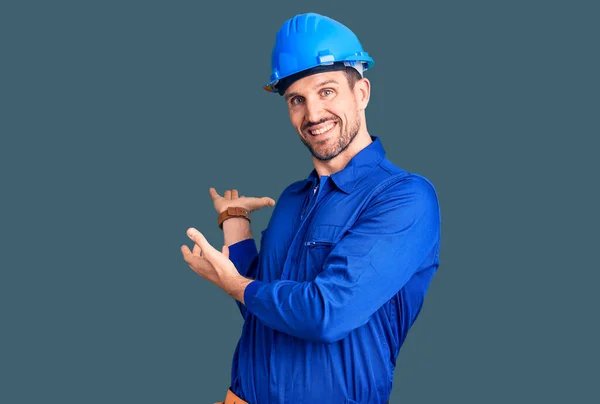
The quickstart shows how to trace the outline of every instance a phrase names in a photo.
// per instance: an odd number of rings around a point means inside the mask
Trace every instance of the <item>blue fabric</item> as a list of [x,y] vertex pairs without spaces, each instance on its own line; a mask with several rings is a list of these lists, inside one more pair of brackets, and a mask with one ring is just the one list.
[[231,389],[243,399],[253,404],[288,403],[386,403],[391,392],[396,359],[409,329],[418,315],[431,280],[439,265],[441,219],[437,196],[433,185],[422,176],[405,171],[389,162],[379,138],[372,137],[373,142],[354,157],[344,169],[330,176],[319,177],[313,169],[307,179],[293,183],[283,191],[275,207],[267,228],[262,232],[260,253],[253,239],[245,240],[230,246],[230,257],[241,274],[255,280],[245,290],[245,306],[239,305],[245,320],[240,338],[233,357]]

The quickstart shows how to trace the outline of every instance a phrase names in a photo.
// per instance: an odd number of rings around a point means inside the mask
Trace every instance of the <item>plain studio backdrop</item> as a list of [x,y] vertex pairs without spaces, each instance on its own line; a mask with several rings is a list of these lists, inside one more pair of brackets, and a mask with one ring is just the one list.
[[[209,2],[193,1],[3,1],[0,5],[0,321],[0,401],[4,403],[211,403],[223,398],[229,382],[231,358],[243,324],[232,299],[188,269],[179,252],[188,226],[198,227],[217,248],[223,244],[208,189],[238,188],[244,195],[277,197],[289,183],[306,177],[312,168],[310,156],[291,126],[282,97],[261,90],[270,76],[270,57],[276,30],[294,14],[312,11],[328,15],[352,28],[376,63],[366,75],[372,82],[372,97],[367,112],[368,130],[380,138],[392,163],[430,178],[438,191],[443,218],[440,264],[420,315],[399,354],[391,403],[584,403],[597,396],[598,362],[598,264],[591,256],[597,249],[599,90],[598,2],[589,1]],[[253,214],[252,228],[258,240],[273,210],[268,208]]]

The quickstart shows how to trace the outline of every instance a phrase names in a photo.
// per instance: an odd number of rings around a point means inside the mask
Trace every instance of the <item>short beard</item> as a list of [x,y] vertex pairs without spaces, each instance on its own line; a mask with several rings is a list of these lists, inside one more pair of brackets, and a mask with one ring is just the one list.
[[337,144],[333,150],[326,150],[324,154],[318,153],[309,142],[308,143],[302,135],[301,140],[315,158],[320,161],[329,161],[336,157],[347,149],[357,135],[360,129],[360,119],[358,114],[356,114],[356,119],[351,127],[343,128],[340,120],[336,121],[340,128],[340,136]]

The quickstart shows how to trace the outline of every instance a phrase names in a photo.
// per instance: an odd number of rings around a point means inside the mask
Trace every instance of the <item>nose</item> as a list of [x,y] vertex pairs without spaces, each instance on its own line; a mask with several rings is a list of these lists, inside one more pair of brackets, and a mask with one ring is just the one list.
[[316,123],[320,121],[324,115],[324,109],[322,103],[318,100],[306,100],[306,120],[311,123]]

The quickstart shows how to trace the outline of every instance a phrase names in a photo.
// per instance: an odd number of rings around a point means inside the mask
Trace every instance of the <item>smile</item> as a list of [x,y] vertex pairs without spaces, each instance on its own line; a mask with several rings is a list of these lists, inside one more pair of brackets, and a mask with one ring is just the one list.
[[332,123],[329,123],[324,126],[317,129],[307,131],[313,136],[318,136],[326,133],[333,129],[336,125],[336,123],[334,122],[330,122]]

